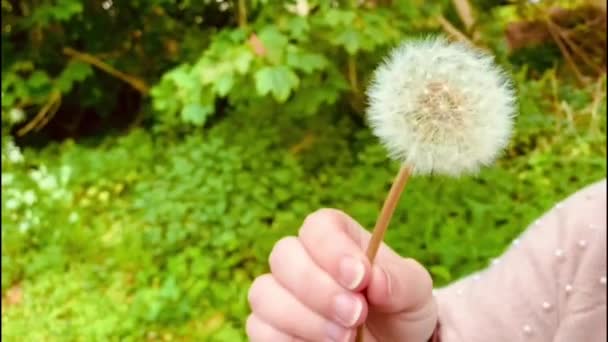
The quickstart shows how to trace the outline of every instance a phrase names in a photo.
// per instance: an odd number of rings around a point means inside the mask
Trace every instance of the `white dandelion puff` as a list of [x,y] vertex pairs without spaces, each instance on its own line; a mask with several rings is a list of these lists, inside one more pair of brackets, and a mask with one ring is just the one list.
[[[369,99],[368,116],[373,132],[387,148],[391,156],[403,163],[386,198],[373,231],[367,250],[368,261],[373,262],[401,194],[412,172],[420,174],[434,173],[455,176],[476,171],[483,165],[491,164],[507,144],[512,131],[514,112],[514,95],[511,85],[500,69],[494,65],[491,57],[460,43],[449,43],[441,37],[405,43],[395,49],[385,61],[375,72],[368,94]],[[361,326],[357,332],[358,340],[362,335]]]
[[370,102],[368,109],[368,118],[374,133],[388,149],[391,157],[413,167],[415,173],[422,174],[434,173],[456,176],[460,174],[476,172],[480,167],[492,163],[507,144],[510,138],[515,114],[515,100],[511,84],[500,69],[494,65],[492,57],[461,43],[450,43],[440,37],[406,42],[395,49],[375,73],[368,94]]

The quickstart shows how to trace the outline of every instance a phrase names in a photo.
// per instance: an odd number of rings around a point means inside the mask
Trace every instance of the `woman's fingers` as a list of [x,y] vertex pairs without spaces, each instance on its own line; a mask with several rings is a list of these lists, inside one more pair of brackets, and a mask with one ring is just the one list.
[[250,341],[253,342],[267,342],[271,341],[276,342],[303,342],[306,341],[289,335],[282,332],[278,330],[271,325],[265,322],[258,317],[254,314],[251,314],[248,318],[246,324],[246,331]]
[[353,230],[347,226],[353,222],[346,215],[336,210],[322,209],[308,216],[299,232],[299,239],[310,256],[319,267],[325,271],[342,286],[346,289],[356,291],[365,288],[370,278],[370,264],[361,245],[357,243],[353,237],[348,234]]
[[[367,259],[365,251],[371,235],[347,215],[337,210],[325,209],[308,216],[296,237],[287,237],[278,242],[271,253],[269,262],[272,274],[263,275],[255,280],[249,292],[249,300],[253,313],[247,324],[247,333],[252,341],[353,341],[356,328],[367,319],[368,328],[374,327],[374,335],[382,336],[381,340],[419,340],[433,329],[436,319],[436,307],[431,295],[432,281],[427,271],[415,261],[402,258],[385,245],[381,247],[372,267]],[[367,299],[361,294],[365,291]]]
[[432,281],[428,271],[415,260],[402,258],[384,245],[380,249],[374,263],[374,270],[373,275],[362,246],[366,246],[369,240],[369,235],[351,218],[340,211],[329,209],[323,209],[312,214],[308,217],[299,232],[299,239],[311,258],[334,279],[344,287],[359,290],[366,287],[367,298],[373,309],[383,313],[397,313],[416,309],[431,299]]
[[285,289],[276,281],[272,275],[268,274],[257,278],[254,282],[249,292],[249,302],[254,315],[263,321],[268,323],[275,329],[286,335],[291,336],[310,341],[326,341],[347,342],[352,340],[354,336],[354,329],[348,329],[314,312],[296,299],[292,294]]
[[313,311],[347,328],[351,328],[364,321],[367,310],[365,300],[361,294],[344,289],[312,260],[298,239],[294,237],[288,237],[278,241],[270,255],[270,266],[274,278],[300,302]]

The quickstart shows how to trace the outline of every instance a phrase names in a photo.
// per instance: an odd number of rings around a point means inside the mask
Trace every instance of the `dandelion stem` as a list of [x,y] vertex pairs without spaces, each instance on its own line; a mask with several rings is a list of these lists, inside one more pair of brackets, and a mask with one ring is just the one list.
[[372,263],[383,240],[389,224],[402,192],[406,185],[412,172],[411,166],[402,165],[396,177],[386,198],[377,221],[367,250],[367,257]]
[[[412,172],[412,168],[406,165],[402,165],[392,185],[386,198],[375,226],[367,250],[367,257],[372,264],[383,240],[394,211],[395,210],[401,195],[409,179]],[[363,342],[363,329],[364,325],[363,325],[358,328],[356,342]]]

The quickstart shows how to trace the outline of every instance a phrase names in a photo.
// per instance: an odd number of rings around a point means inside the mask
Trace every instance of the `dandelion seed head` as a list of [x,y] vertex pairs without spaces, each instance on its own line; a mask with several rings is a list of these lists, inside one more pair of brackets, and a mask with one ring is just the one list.
[[492,57],[461,43],[450,43],[442,38],[430,38],[425,40],[408,41],[396,48],[376,71],[368,91],[369,102],[368,118],[374,133],[387,148],[391,157],[414,167],[415,173],[422,174],[435,173],[455,176],[465,173],[474,173],[481,167],[494,161],[509,141],[513,124],[515,101],[511,84],[500,69],[494,65]]

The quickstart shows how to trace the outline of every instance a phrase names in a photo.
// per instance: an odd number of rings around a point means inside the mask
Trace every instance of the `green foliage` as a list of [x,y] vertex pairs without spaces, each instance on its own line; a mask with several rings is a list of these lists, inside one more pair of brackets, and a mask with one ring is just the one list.
[[[365,126],[360,103],[368,77],[388,48],[400,40],[433,32],[440,28],[432,18],[452,2],[397,1],[391,8],[334,6],[324,1],[309,1],[312,10],[299,16],[281,2],[248,1],[248,26],[236,27],[232,2],[131,1],[104,11],[98,1],[64,1],[2,2],[3,17],[12,29],[2,28],[2,245],[3,337],[8,341],[245,341],[243,326],[247,312],[246,293],[252,278],[267,271],[267,256],[278,237],[295,233],[306,215],[321,207],[336,207],[349,213],[366,227],[371,227],[397,168]],[[410,182],[389,229],[387,242],[401,254],[418,259],[429,268],[438,287],[485,266],[534,219],[570,193],[606,175],[606,77],[586,87],[577,87],[554,70],[561,61],[553,54],[537,69],[524,59],[508,59],[499,35],[505,11],[489,11],[480,24],[503,66],[511,72],[518,92],[520,112],[513,141],[498,163],[475,176],[455,180],[439,177],[416,177]],[[25,146],[10,133],[31,119],[55,92],[66,101],[104,112],[118,106],[119,82],[89,64],[58,54],[67,45],[97,56],[107,56],[108,64],[153,85],[142,109],[147,121],[121,135],[99,132],[89,139],[45,140],[42,148]],[[18,43],[24,33],[32,47]],[[81,120],[74,115],[59,120]]]
[[[176,339],[230,341],[243,339],[242,323],[247,313],[245,293],[252,278],[266,271],[266,259],[272,245],[281,235],[294,234],[305,215],[321,206],[343,208],[366,226],[371,228],[396,166],[386,160],[383,149],[365,129],[352,136],[352,121],[337,121],[334,115],[299,120],[262,113],[241,114],[220,122],[204,134],[191,135],[178,140],[154,139],[141,129],[101,146],[89,147],[69,142],[48,147],[44,152],[15,157],[16,146],[5,147],[3,157],[3,290],[18,284],[24,289],[24,302],[5,311],[6,324],[2,337],[55,340],[84,338],[88,340],[138,340],[145,337],[169,335]],[[426,177],[413,179],[398,209],[387,240],[399,253],[419,259],[428,266],[439,286],[482,267],[535,218],[562,197],[605,175],[606,133],[605,106],[593,133],[584,107],[589,92],[562,85],[559,89],[570,94],[566,101],[579,113],[574,121],[550,112],[552,103],[543,91],[552,80],[551,74],[538,81],[526,81],[524,71],[518,75],[518,89],[522,100],[516,138],[497,166],[484,170],[479,176],[453,180]],[[311,131],[315,137],[311,148],[295,155],[289,149]],[[54,284],[70,284],[50,291]]]

